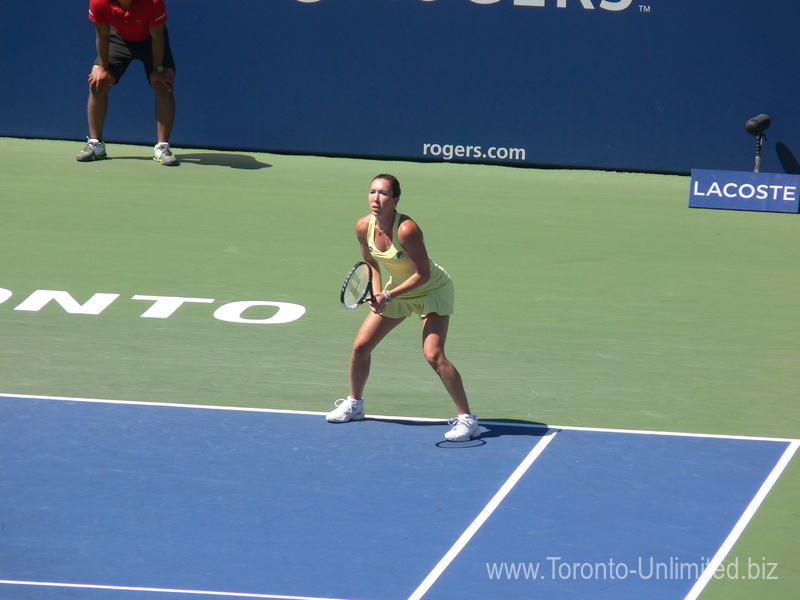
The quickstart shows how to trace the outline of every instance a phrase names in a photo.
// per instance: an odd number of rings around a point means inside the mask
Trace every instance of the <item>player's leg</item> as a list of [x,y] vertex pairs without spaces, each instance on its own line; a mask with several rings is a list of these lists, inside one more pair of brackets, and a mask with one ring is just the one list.
[[[90,89],[87,111],[88,115],[88,122],[90,137],[99,140],[103,140],[103,129],[108,110],[108,93],[111,88],[116,82],[116,78],[110,73],[110,77],[98,82],[96,86]],[[92,73],[96,77],[101,68],[97,65],[93,65]]]
[[[154,148],[154,159],[166,166],[173,166],[178,164],[178,159],[172,152],[169,142],[175,116],[175,102],[171,84],[167,85],[161,82],[155,81],[151,84],[155,93],[155,115],[157,126],[158,143]],[[165,68],[165,73],[169,73],[172,82],[174,82],[174,71]]]
[[132,53],[118,33],[112,29],[109,39],[109,60],[108,71],[103,71],[99,65],[99,57],[95,58],[89,78],[90,92],[87,107],[89,134],[88,142],[84,149],[76,156],[77,160],[82,162],[95,160],[107,157],[103,135],[104,125],[108,111],[108,94],[110,89],[119,82],[133,58]]
[[173,154],[169,143],[176,112],[176,105],[173,92],[175,83],[176,67],[169,40],[169,32],[165,26],[164,31],[164,56],[158,72],[154,71],[154,66],[152,52],[152,44],[148,43],[140,48],[142,61],[145,67],[145,73],[155,93],[155,116],[158,142],[154,148],[154,159],[166,166],[173,166],[179,164],[178,158]]
[[460,373],[445,354],[445,346],[449,325],[449,316],[443,316],[436,313],[430,313],[424,318],[423,333],[423,352],[428,362],[440,378],[456,407],[458,416],[453,429],[444,436],[451,441],[463,441],[468,440],[479,435],[478,419],[471,413],[467,396]]
[[86,162],[106,158],[107,154],[103,140],[103,128],[108,109],[108,93],[112,86],[117,82],[111,73],[103,73],[99,65],[93,65],[92,71],[90,75],[90,91],[87,106],[87,113],[89,133],[86,146],[75,158],[81,162]]
[[350,394],[347,398],[338,400],[335,409],[326,416],[328,422],[339,423],[364,419],[363,393],[370,372],[372,351],[404,318],[395,319],[386,317],[370,312],[365,319],[358,333],[354,342],[350,360]]
[[361,399],[370,372],[372,351],[390,332],[402,322],[404,318],[399,319],[384,317],[371,311],[365,319],[355,339],[351,356],[350,367],[350,394],[352,398]]
[[469,414],[470,410],[467,397],[460,374],[456,368],[447,358],[445,354],[445,346],[449,325],[449,316],[442,316],[432,312],[424,318],[423,331],[423,352],[428,362],[440,378],[455,404],[459,414]]

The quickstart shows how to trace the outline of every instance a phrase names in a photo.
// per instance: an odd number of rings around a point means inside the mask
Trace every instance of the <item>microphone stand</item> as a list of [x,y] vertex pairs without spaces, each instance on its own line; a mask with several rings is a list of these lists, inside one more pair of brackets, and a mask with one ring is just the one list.
[[761,155],[763,144],[763,140],[766,136],[762,133],[757,135],[756,142],[756,150],[755,165],[754,172],[760,172],[761,159]]

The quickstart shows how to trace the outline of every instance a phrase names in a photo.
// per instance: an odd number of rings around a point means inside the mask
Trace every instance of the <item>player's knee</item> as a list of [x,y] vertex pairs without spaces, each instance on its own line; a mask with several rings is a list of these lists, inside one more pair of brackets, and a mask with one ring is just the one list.
[[368,358],[371,353],[371,348],[367,344],[360,341],[361,340],[356,340],[353,346],[352,355],[354,359],[359,359]]
[[171,69],[166,69],[164,72],[164,78],[155,78],[151,77],[150,84],[157,96],[172,96],[175,81],[175,72]]
[[90,93],[95,96],[103,96],[107,95],[114,83],[107,79],[98,82],[95,86],[90,86]]
[[157,97],[168,98],[173,95],[173,91],[171,85],[160,81],[155,81],[151,85]]
[[440,348],[428,349],[426,347],[423,351],[425,357],[431,367],[438,373],[442,366],[446,360],[443,352]]

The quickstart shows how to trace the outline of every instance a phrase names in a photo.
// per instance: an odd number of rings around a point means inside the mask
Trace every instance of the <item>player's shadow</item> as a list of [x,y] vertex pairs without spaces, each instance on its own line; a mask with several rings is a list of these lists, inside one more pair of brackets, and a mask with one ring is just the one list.
[[511,436],[543,437],[549,429],[549,426],[543,423],[530,421],[505,419],[491,421],[481,422],[483,432],[481,437],[492,438]]
[[[273,167],[268,163],[264,163],[259,161],[252,156],[244,154],[229,153],[221,152],[210,152],[183,154],[178,151],[176,154],[180,161],[178,166],[185,164],[189,164],[205,166],[219,166],[245,170],[254,170]],[[120,156],[110,157],[106,160],[144,160],[151,161],[153,156]]]
[[252,156],[244,154],[217,152],[202,152],[204,153],[184,154],[178,154],[181,163],[195,164],[206,166],[222,166],[236,169],[249,170],[254,170],[273,167],[271,164],[261,162]]
[[[550,427],[544,423],[529,421],[505,419],[481,421],[481,437],[465,442],[450,442],[446,440],[438,442],[436,446],[440,448],[457,449],[475,448],[487,444],[487,440],[509,436],[522,436],[534,438],[544,437]],[[421,427],[447,427],[447,421],[422,421],[399,419],[368,418],[364,420],[373,420],[406,426]]]

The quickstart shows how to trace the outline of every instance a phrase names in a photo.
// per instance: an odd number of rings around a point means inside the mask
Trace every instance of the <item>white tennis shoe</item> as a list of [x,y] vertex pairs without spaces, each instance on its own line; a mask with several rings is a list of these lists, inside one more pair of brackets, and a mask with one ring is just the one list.
[[153,159],[165,166],[175,166],[179,164],[179,160],[172,152],[169,143],[165,142],[159,142],[154,148],[154,155]]
[[340,399],[335,402],[336,408],[326,416],[327,422],[334,423],[343,423],[351,421],[363,420],[365,417],[363,405],[364,401],[354,399],[349,396],[345,399]]
[[459,415],[455,419],[450,419],[449,424],[454,425],[450,431],[446,432],[444,436],[447,441],[458,442],[468,441],[472,439],[480,436],[480,429],[477,416],[471,414]]
[[82,162],[86,162],[94,160],[99,160],[107,157],[105,146],[103,142],[94,138],[88,138],[87,143],[83,150],[76,155],[76,160]]

